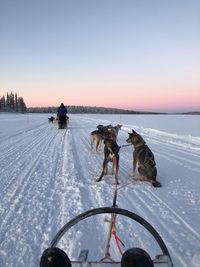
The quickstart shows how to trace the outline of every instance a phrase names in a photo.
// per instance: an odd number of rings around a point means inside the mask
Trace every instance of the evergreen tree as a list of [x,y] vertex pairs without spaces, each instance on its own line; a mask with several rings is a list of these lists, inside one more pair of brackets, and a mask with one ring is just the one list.
[[4,111],[8,111],[7,112],[11,110],[9,109],[10,105],[10,97],[8,93],[7,92],[6,101],[6,110]]
[[28,112],[27,111],[27,110],[26,106],[22,97],[21,97],[19,98],[18,99],[18,111],[22,113]]
[[5,111],[6,109],[6,103],[5,96],[3,96],[1,100],[2,106],[2,110]]
[[17,93],[15,93],[14,107],[16,113],[17,111],[18,113],[18,102]]
[[10,105],[10,109],[11,111],[15,111],[14,99],[14,95],[11,91],[9,105]]
[[8,92],[6,95],[6,99],[3,95],[3,97],[0,97],[0,112],[23,112],[21,113],[27,112],[27,108],[25,103],[22,97],[17,98],[17,93],[13,94],[11,91],[10,95]]

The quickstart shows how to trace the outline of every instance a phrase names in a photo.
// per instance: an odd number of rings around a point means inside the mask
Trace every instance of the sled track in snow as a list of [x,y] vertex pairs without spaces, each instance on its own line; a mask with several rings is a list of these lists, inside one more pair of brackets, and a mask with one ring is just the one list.
[[[47,133],[43,134],[39,139],[38,135],[34,137],[33,142],[27,144],[24,140],[14,149],[10,149],[11,151],[10,153],[6,153],[2,158],[2,163],[7,162],[9,162],[9,164],[5,164],[3,176],[7,177],[7,173],[9,174],[10,178],[10,180],[4,179],[3,182],[4,185],[3,188],[5,192],[9,186],[13,184],[18,183],[20,182],[16,180],[16,177],[20,178],[22,174],[25,170],[26,172],[26,166],[30,164],[33,159],[35,163],[36,162],[37,162],[41,159],[39,158],[43,153],[44,155],[44,144],[47,144],[46,145],[45,149],[48,150],[48,147],[52,141],[56,136],[58,133],[57,131],[53,136],[51,135],[47,136]],[[39,157],[35,159],[32,158],[34,157],[36,152],[40,151]],[[32,165],[31,170],[34,166],[33,162]],[[27,158],[31,159],[27,161]],[[26,174],[27,176],[28,172],[27,170]],[[24,177],[25,179],[25,174]],[[1,200],[1,195],[0,198]]]
[[[57,133],[55,135],[50,137],[48,141],[46,143],[42,148],[35,159],[34,159],[28,167],[21,171],[20,177],[20,183],[18,180],[17,183],[21,186],[13,188],[13,185],[11,191],[10,189],[10,193],[6,193],[9,200],[8,203],[13,203],[8,211],[5,210],[2,214],[2,218],[4,218],[4,220],[2,224],[1,223],[0,232],[6,224],[8,228],[9,227],[9,223],[8,223],[10,216],[14,216],[13,215],[19,208],[19,203],[21,202],[21,198],[25,196],[27,191],[31,190],[32,183],[31,182],[32,177],[31,177],[34,171],[40,160],[40,157],[48,151],[49,145],[55,137]],[[12,179],[5,189],[4,190],[8,188],[11,185],[15,183]],[[30,152],[30,150],[27,151]]]
[[[0,158],[0,160],[3,160],[5,158],[9,158],[10,160],[10,157],[15,156],[16,158],[16,152],[26,150],[28,151],[29,147],[34,147],[32,146],[37,145],[37,139],[40,143],[40,139],[38,140],[38,134],[42,134],[43,136],[43,130],[48,129],[45,127],[38,126],[36,129],[32,129],[25,132],[19,134],[19,138],[17,133],[17,138],[11,137],[7,138],[13,142],[9,141],[10,142],[5,141],[5,143],[1,145],[0,146],[2,155]],[[31,137],[32,141],[31,143],[28,143]]]
[[150,197],[154,202],[158,203],[159,206],[161,206],[170,213],[172,217],[172,221],[177,224],[181,225],[181,229],[183,230],[184,229],[185,234],[188,235],[193,235],[193,236],[195,240],[193,241],[197,243],[200,242],[200,233],[195,230],[179,215],[166,203],[153,192],[152,190],[148,189],[148,194],[152,196]]
[[[24,134],[26,134],[33,131],[33,130],[35,131],[38,127],[38,130],[41,126],[45,126],[46,129],[46,123],[42,123],[38,125],[30,128],[27,130],[19,132],[10,136],[6,138],[4,137],[2,141],[0,141],[0,146],[6,142],[6,144],[9,140],[13,140],[13,137],[15,140],[18,136],[20,140],[21,139],[21,135]],[[13,145],[17,143],[18,142],[14,143],[13,144]]]

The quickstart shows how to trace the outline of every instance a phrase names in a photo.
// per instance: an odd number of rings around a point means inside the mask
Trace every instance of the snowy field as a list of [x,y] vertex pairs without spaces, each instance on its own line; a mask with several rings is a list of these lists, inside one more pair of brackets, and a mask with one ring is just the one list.
[[[103,158],[103,148],[98,155],[90,147],[90,132],[96,129],[97,124],[114,124],[121,123],[123,127],[118,136],[118,145],[124,145],[132,129],[141,134],[155,155],[158,172],[158,180],[162,183],[162,188],[153,188],[147,183],[133,182],[130,176],[132,172],[132,160],[133,146],[120,148],[120,165],[119,176],[121,188],[118,192],[117,204],[121,208],[127,209],[143,217],[158,231],[168,248],[175,267],[193,267],[200,266],[200,116],[158,115],[70,115],[70,121],[68,130],[58,130],[56,125],[48,124],[48,116],[55,114],[28,114],[23,115],[7,114],[0,114],[0,261],[0,267],[31,267],[38,266],[41,253],[46,249],[57,232],[64,224],[78,214],[90,209],[112,205],[114,189],[114,179],[112,175],[105,176],[101,183],[94,180],[101,174]],[[98,215],[81,222],[64,235],[58,246],[66,251],[71,259],[76,260],[81,249],[89,249],[89,259],[100,260],[105,255],[105,246],[108,233],[108,225],[105,221],[105,215]],[[117,215],[117,234],[123,241],[126,249],[135,246],[145,248],[153,258],[161,251],[154,240],[144,228],[137,223],[123,216]],[[113,239],[110,252],[115,260],[119,260],[121,256]]]

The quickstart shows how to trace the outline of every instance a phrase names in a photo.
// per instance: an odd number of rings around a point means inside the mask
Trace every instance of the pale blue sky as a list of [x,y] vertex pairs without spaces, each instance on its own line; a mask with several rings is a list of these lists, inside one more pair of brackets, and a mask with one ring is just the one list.
[[[177,109],[195,109],[200,108],[200,81],[199,75],[200,69],[200,0],[194,0],[120,0],[48,0],[0,0],[0,96],[4,93],[12,90],[16,91],[24,97],[28,105],[53,105],[63,99],[70,104],[82,104],[120,107],[132,109],[176,109],[175,103],[177,103]],[[152,105],[147,105],[147,99],[142,102],[144,96],[154,95],[155,102],[150,98]],[[176,102],[170,106],[170,100],[176,94]],[[110,95],[106,103],[102,94]],[[162,99],[158,98],[158,94],[163,95]],[[160,102],[164,106],[155,106]],[[190,100],[187,94],[190,89]],[[85,98],[87,93],[90,98]]]

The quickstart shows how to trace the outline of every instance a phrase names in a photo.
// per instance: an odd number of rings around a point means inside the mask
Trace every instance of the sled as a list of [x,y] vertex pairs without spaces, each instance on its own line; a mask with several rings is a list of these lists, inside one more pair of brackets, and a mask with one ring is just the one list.
[[58,122],[58,129],[66,129],[67,127],[67,123],[65,122]]
[[66,119],[62,121],[58,120],[58,129],[67,129],[69,121],[69,117],[67,116],[66,115]]
[[[173,263],[170,256],[169,252],[164,242],[161,237],[151,224],[144,219],[138,215],[134,213],[127,210],[115,207],[102,207],[100,208],[92,209],[82,213],[75,217],[64,225],[58,232],[53,239],[50,245],[51,247],[55,247],[64,234],[72,227],[81,221],[89,217],[99,214],[118,214],[129,218],[137,222],[143,226],[154,238],[159,246],[162,252],[162,254],[156,256],[153,262],[155,267],[173,267]],[[72,267],[121,267],[121,263],[109,259],[109,257],[106,257],[99,261],[89,261],[87,260],[89,252],[88,250],[82,250],[79,256],[77,261],[71,261]]]

